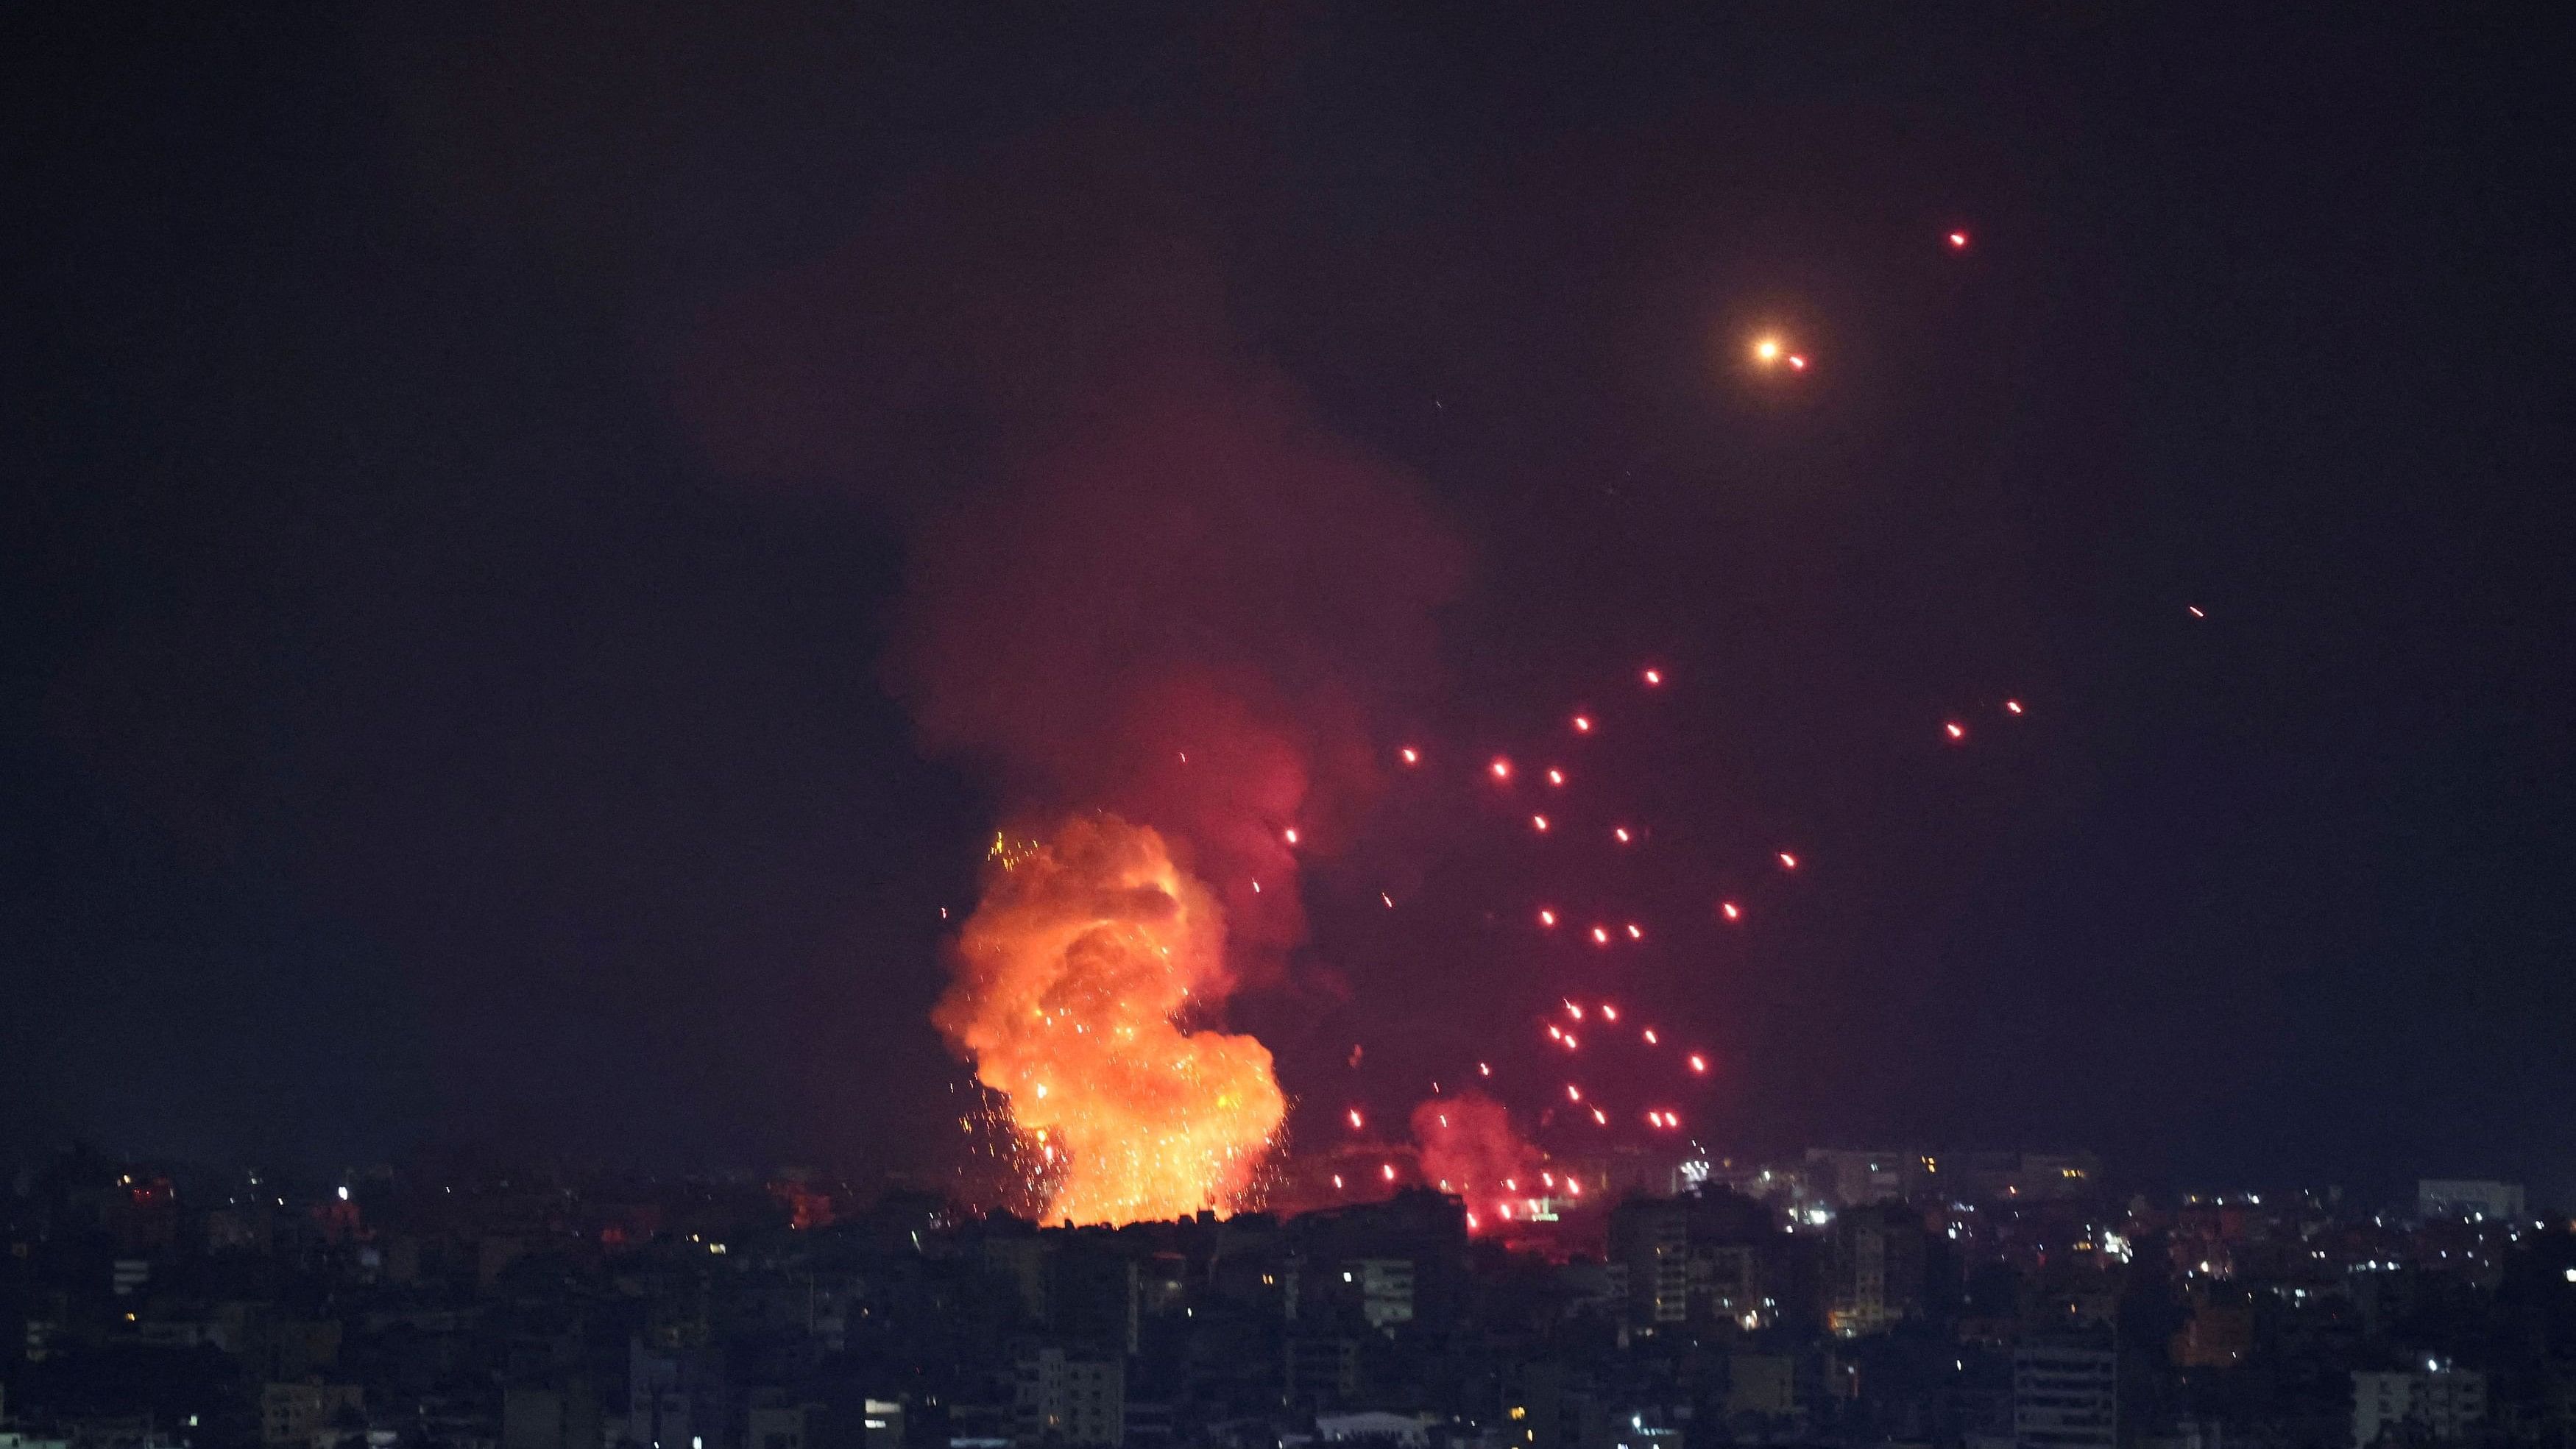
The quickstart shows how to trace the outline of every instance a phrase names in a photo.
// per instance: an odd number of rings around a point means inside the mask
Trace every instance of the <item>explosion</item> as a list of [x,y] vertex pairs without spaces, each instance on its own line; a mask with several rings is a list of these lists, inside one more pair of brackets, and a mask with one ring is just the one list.
[[1185,1019],[1220,1007],[1233,982],[1224,964],[1224,916],[1209,891],[1177,866],[1157,831],[1104,814],[1069,819],[1046,841],[996,841],[982,898],[955,945],[953,982],[933,1013],[949,1043],[973,1062],[979,1081],[1005,1097],[1009,1118],[1052,1167],[1048,1219],[1120,1224],[1230,1208],[1249,1183],[1282,1121],[1285,1109],[1268,1050],[1250,1036],[1186,1030]]

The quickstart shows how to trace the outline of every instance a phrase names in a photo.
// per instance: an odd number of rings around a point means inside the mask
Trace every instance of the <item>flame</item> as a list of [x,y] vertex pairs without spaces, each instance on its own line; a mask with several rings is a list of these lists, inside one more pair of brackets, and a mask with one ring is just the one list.
[[1003,1095],[1012,1125],[1049,1146],[1046,1218],[1113,1223],[1170,1219],[1205,1209],[1230,1210],[1247,1188],[1285,1114],[1269,1051],[1251,1036],[1184,1029],[1182,1017],[1219,1006],[1233,985],[1224,965],[1224,917],[1208,889],[1177,867],[1159,833],[1106,814],[1068,820],[1045,842],[996,839],[981,901],[955,944],[952,984],[933,1011],[934,1023],[987,1087]]

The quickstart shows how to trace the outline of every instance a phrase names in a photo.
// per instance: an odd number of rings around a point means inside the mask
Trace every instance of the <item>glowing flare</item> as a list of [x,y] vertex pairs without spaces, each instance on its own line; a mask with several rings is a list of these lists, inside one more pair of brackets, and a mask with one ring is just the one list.
[[981,900],[954,943],[952,981],[932,1016],[952,1047],[973,1062],[979,1082],[1001,1094],[1012,1125],[1056,1154],[1046,1218],[1115,1223],[1175,1218],[1206,1209],[1231,1210],[1267,1154],[1286,1110],[1266,1048],[1249,1036],[1181,1029],[1177,1017],[1220,1005],[1228,992],[1222,914],[1207,889],[1177,868],[1157,832],[1105,815],[1070,820],[1043,842],[996,841]]
[[1778,360],[1782,354],[1782,346],[1776,338],[1765,337],[1756,341],[1753,346],[1753,354],[1757,360],[1766,363]]

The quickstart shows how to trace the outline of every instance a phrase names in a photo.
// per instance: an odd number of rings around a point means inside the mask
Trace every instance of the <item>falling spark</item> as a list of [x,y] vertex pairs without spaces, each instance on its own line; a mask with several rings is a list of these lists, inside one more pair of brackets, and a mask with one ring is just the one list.
[[2008,699],[2004,703],[2004,707],[2007,712],[2017,716],[2024,713],[2024,706],[2017,700]]
[[1545,833],[1550,828],[1547,816],[1534,814],[1531,818],[1534,830],[1540,833]]
[[1579,1087],[1573,1084],[1567,1084],[1566,1091],[1570,1101],[1579,1102],[1583,1099]]
[[1002,1095],[1011,1124],[1061,1150],[1045,1216],[1051,1220],[1122,1223],[1232,1208],[1265,1157],[1286,1110],[1266,1048],[1249,1036],[1182,1029],[1180,1016],[1224,997],[1223,915],[1205,887],[1176,867],[1158,833],[1106,815],[1073,819],[1044,842],[996,843],[981,899],[953,953],[955,977],[932,1019],[952,1046],[974,1063],[978,1081]]
[[1742,914],[1740,906],[1732,900],[1720,903],[1720,911],[1724,918],[1731,922],[1740,921]]
[[1294,847],[1299,841],[1298,832],[1293,828],[1288,828],[1283,832],[1285,843]]
[[1490,1077],[1492,1073],[1489,1063],[1480,1062],[1478,1065],[1480,1075],[1486,1077]]
[[1579,1041],[1572,1033],[1563,1034],[1562,1040],[1565,1046],[1570,1051],[1579,1049]]
[[1396,1171],[1393,1165],[1390,1163],[1382,1165],[1382,1175],[1385,1181],[1392,1182],[1396,1179]]
[[1614,1004],[1604,1003],[1600,1008],[1601,1014],[1606,1021],[1613,1022],[1618,1021],[1618,1014]]
[[1642,929],[1637,923],[1631,923],[1626,926],[1626,934],[1633,940],[1641,940],[1643,935]]
[[1538,913],[1538,919],[1543,928],[1552,928],[1557,924],[1557,915],[1550,909],[1541,908]]
[[1410,747],[1404,747],[1400,752],[1401,760],[1408,766],[1418,765],[1421,756],[1417,748]]
[[2204,612],[2198,605],[2187,605],[2188,612],[2195,618],[2207,618]]
[[1565,777],[1562,770],[1551,768],[1547,773],[1547,778],[1550,786],[1561,787],[1565,784]]
[[1688,1064],[1691,1071],[1695,1073],[1704,1073],[1709,1069],[1706,1060],[1702,1055],[1692,1054],[1688,1059]]
[[1583,1020],[1584,1012],[1580,1005],[1570,1000],[1565,1000],[1563,1004],[1570,1017],[1578,1021]]
[[1338,1190],[1344,1188],[1344,1181],[1342,1175],[1334,1174],[1331,1179],[1334,1188]]
[[1607,1114],[1603,1109],[1596,1107],[1590,1112],[1597,1124],[1606,1126],[1608,1122]]
[[1786,851],[1780,851],[1777,857],[1782,867],[1787,870],[1796,870],[1799,865],[1799,860],[1793,853]]
[[1360,1110],[1353,1108],[1346,1113],[1351,1128],[1355,1130],[1363,1129],[1364,1123],[1363,1115]]
[[1561,1027],[1550,1024],[1547,1029],[1551,1039],[1562,1040],[1563,1034]]
[[1496,757],[1489,765],[1490,774],[1497,780],[1507,780],[1512,772],[1512,766],[1509,760],[1503,757]]
[[1592,930],[1591,935],[1597,944],[1606,946],[1610,940],[1609,932],[1605,926],[1596,925]]
[[1964,725],[1955,721],[1944,723],[1943,731],[1947,738],[1953,742],[1963,741],[1966,733]]
[[1577,733],[1590,733],[1593,727],[1593,722],[1588,716],[1578,715],[1572,719],[1572,725]]
[[1613,834],[1616,841],[1622,844],[1630,843],[1631,833],[1628,828],[1623,826],[1614,828]]
[[1792,355],[1786,359],[1790,367],[1794,370],[1801,371],[1805,370],[1808,365],[1807,359],[1801,355]]
[[1390,896],[1386,892],[1381,892],[1381,899],[1387,909],[1393,909],[1393,903]]
[[1951,249],[1955,251],[1964,251],[1969,245],[1969,235],[1965,231],[1955,230],[1947,233],[1947,241]]
[[1660,671],[1654,668],[1643,669],[1641,676],[1644,684],[1650,687],[1660,686],[1663,682],[1663,677]]
[[1642,1033],[1643,1042],[1649,1046],[1659,1044],[1659,1038],[1657,1032],[1651,1028],[1645,1028]]

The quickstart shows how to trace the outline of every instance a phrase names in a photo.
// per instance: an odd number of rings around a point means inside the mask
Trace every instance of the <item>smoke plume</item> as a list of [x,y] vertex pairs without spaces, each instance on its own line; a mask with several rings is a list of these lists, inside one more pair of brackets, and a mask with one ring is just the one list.
[[[796,484],[866,476],[911,523],[908,572],[887,669],[928,750],[975,765],[997,787],[1007,831],[1040,837],[1023,856],[1007,850],[961,940],[938,1023],[1024,1130],[1076,1160],[1052,1215],[1159,1213],[1222,1199],[1248,1144],[1202,1140],[1220,1092],[1277,1101],[1267,1053],[1245,1038],[1188,1035],[1171,1022],[1215,1023],[1238,982],[1274,983],[1305,933],[1298,860],[1340,849],[1358,827],[1382,771],[1372,727],[1390,699],[1419,691],[1432,663],[1433,613],[1459,586],[1461,551],[1418,499],[1413,479],[1325,427],[1295,385],[1230,339],[1214,248],[1137,137],[1103,133],[1012,149],[958,175],[930,178],[852,248],[726,310],[683,369],[683,403],[720,464]],[[1215,1174],[1184,1186],[1139,1163],[1109,1175],[1158,1181],[1133,1192],[1096,1186],[1091,1156],[1163,1149]],[[1102,1024],[1159,1043],[1155,1067],[1095,1060]],[[1080,1138],[1058,1095],[1081,1081],[1108,1095],[1083,1110],[1112,1128]]]

